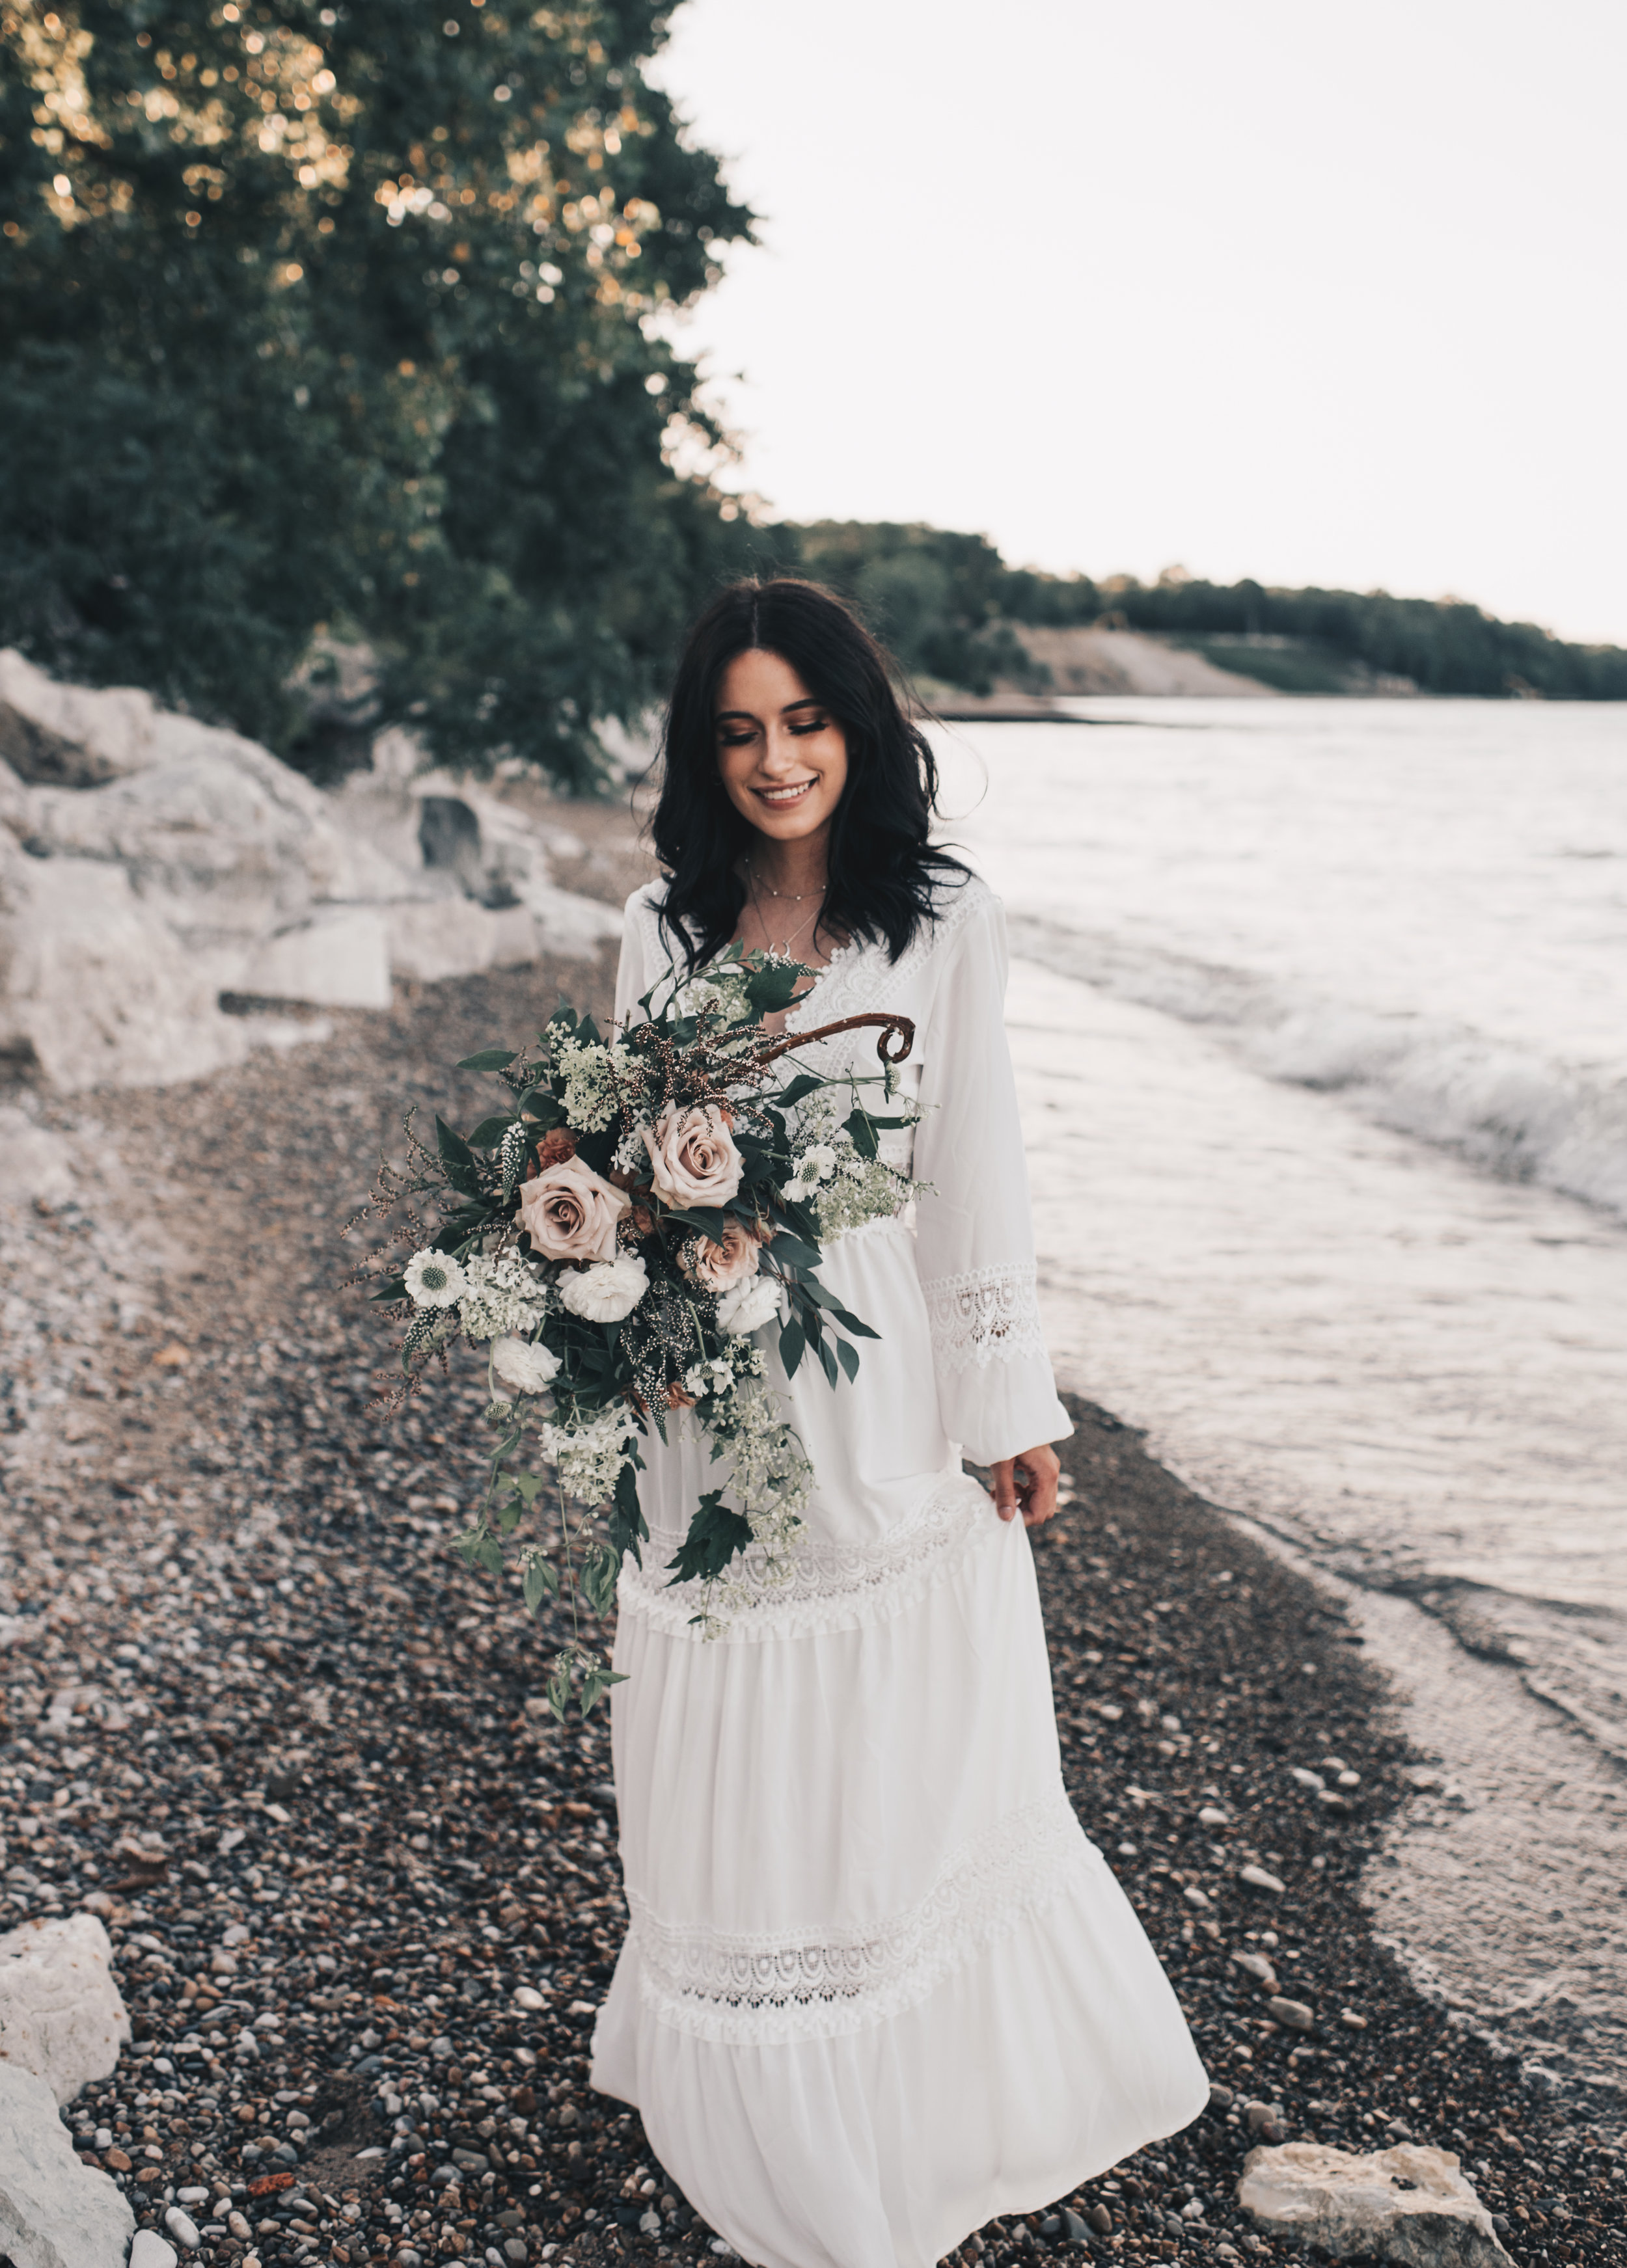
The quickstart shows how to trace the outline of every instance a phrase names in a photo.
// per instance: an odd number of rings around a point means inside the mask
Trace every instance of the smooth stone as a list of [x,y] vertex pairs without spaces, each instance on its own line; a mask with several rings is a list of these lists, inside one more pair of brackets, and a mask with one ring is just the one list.
[[1239,1880],[1250,1887],[1260,1889],[1274,1896],[1282,1896],[1286,1888],[1283,1881],[1264,1868],[1250,1863],[1239,1869]]
[[1501,2268],[1508,2260],[1488,2213],[1461,2171],[1456,2154],[1411,2143],[1360,2155],[1309,2142],[1251,2150],[1237,2192],[1239,2204],[1263,2227],[1340,2259],[1364,2253],[1409,2264],[1409,2268]]
[[201,2241],[199,2231],[190,2217],[177,2205],[167,2208],[165,2216],[166,2226],[179,2244],[189,2250],[197,2249]]
[[1281,1996],[1273,1996],[1267,2002],[1268,2012],[1276,2021],[1289,2029],[1304,2033],[1313,2031],[1315,2022],[1313,2012],[1306,2004]]
[[1247,1951],[1234,1951],[1231,1957],[1233,1962],[1256,1981],[1275,1992],[1278,1980],[1272,1962],[1265,1955]]
[[48,2081],[60,2104],[69,2103],[86,2083],[112,2074],[122,2046],[131,2038],[129,2019],[111,1972],[112,1946],[101,1920],[83,1911],[63,1919],[27,1923],[0,1937],[0,2033],[6,2061]]
[[128,2268],[176,2268],[178,2256],[174,2247],[154,2230],[144,2228],[137,2232],[130,2249]]
[[15,2268],[115,2268],[123,2258],[135,2227],[133,2212],[110,2176],[81,2165],[61,2119],[55,2095],[45,2080],[16,2063],[0,2062],[0,2257],[9,2257]]

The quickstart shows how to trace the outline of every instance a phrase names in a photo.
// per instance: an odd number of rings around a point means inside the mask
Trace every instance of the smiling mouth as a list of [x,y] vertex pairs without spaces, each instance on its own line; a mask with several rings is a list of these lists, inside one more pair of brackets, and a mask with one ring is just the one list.
[[784,807],[801,799],[817,784],[814,777],[795,784],[754,791],[761,800],[774,807]]

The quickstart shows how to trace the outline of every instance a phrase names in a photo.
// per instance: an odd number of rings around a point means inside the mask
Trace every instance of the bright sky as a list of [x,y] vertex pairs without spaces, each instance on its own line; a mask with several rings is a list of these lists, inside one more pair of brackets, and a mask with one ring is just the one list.
[[763,219],[763,249],[734,254],[726,281],[688,326],[745,453],[731,483],[760,492],[774,516],[916,519],[988,533],[1012,563],[1151,577],[1173,562],[1203,576],[1463,596],[1572,637],[1627,643],[1627,10],[1619,0],[684,0],[656,73]]

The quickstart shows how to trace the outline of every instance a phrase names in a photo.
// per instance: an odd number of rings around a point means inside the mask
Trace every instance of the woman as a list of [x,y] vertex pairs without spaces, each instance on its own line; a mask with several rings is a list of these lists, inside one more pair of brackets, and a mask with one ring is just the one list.
[[[624,1019],[652,987],[700,968],[731,940],[786,950],[820,973],[788,1016],[793,1029],[883,1008],[913,1019],[915,1211],[828,1243],[823,1280],[880,1338],[863,1342],[857,1381],[832,1389],[810,1361],[787,1382],[768,1329],[759,1337],[817,1474],[788,1583],[753,1567],[721,1638],[698,1634],[695,1601],[664,1575],[712,1469],[699,1435],[650,1444],[640,1492],[651,1541],[621,1578],[612,1734],[631,1930],[595,2034],[591,2083],[640,2109],[653,2147],[702,2216],[758,2268],[928,2268],[994,2215],[1043,2205],[1199,2112],[1209,2087],[1171,1989],[1110,1869],[1076,1822],[1064,1792],[1028,1528],[1055,1511],[1061,1410],[1039,1330],[1024,1153],[1002,1012],[1006,954],[1002,909],[984,885],[928,842],[936,776],[928,747],[900,708],[883,652],[838,600],[814,585],[783,579],[725,591],[692,632],[671,699],[654,840],[669,877],[629,900],[617,998]],[[873,1032],[813,1043],[801,1061],[874,1074]],[[962,1453],[993,1472],[995,1503],[961,1468]]]

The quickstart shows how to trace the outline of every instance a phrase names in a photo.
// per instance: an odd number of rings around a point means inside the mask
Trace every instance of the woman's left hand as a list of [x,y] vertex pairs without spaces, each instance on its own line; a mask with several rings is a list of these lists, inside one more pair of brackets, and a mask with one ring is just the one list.
[[995,1506],[1001,1520],[1009,1521],[1020,1508],[1025,1527],[1032,1528],[1048,1521],[1057,1512],[1057,1494],[1061,1469],[1058,1455],[1049,1445],[1042,1445],[1007,1460],[996,1461],[990,1468]]

